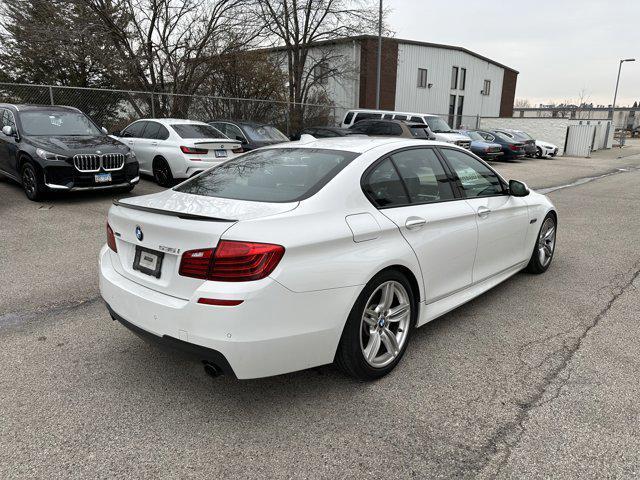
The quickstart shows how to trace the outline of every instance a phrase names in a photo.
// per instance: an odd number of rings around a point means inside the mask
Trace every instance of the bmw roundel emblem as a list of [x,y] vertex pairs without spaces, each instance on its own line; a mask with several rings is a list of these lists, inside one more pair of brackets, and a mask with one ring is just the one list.
[[135,231],[136,236],[139,241],[142,241],[144,236],[142,230],[140,226],[136,226]]

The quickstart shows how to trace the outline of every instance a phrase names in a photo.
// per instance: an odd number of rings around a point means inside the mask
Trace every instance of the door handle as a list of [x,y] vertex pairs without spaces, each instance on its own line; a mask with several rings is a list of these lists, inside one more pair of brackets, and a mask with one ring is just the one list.
[[426,219],[420,217],[412,216],[408,217],[405,223],[405,227],[409,230],[416,230],[421,228],[427,223]]
[[488,208],[484,206],[480,206],[477,210],[477,215],[481,218],[485,218],[491,213],[491,209]]
[[157,146],[158,144],[158,142],[151,142],[151,146]]

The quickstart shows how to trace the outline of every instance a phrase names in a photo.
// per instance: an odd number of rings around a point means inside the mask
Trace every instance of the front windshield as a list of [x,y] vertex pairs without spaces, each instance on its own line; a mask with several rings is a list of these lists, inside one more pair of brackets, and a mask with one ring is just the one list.
[[40,111],[26,111],[20,113],[20,118],[24,134],[31,136],[93,136],[102,135],[102,133],[92,121],[86,116],[80,112],[60,111]]
[[469,137],[473,140],[475,141],[479,141],[483,142],[486,141],[479,133],[472,131],[465,131],[464,134],[465,135]]
[[174,188],[180,192],[202,196],[263,202],[295,202],[311,196],[319,190],[358,155],[357,153],[337,150],[298,148],[279,148],[254,151],[221,164]]
[[439,117],[424,117],[427,123],[432,132],[437,133],[451,133],[453,132],[447,123]]
[[254,141],[286,141],[289,139],[276,128],[271,126],[266,125],[262,126],[247,125],[243,125],[244,129],[250,138]]

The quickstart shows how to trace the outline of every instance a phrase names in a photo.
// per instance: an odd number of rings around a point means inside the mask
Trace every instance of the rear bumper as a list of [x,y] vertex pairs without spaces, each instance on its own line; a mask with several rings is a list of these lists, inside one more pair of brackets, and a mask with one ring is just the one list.
[[[347,316],[361,288],[357,286],[328,290],[300,293],[294,293],[270,278],[254,282],[231,284],[220,282],[204,282],[189,300],[176,298],[145,287],[123,276],[113,268],[110,249],[103,247],[100,257],[100,291],[113,317],[137,333],[169,346],[189,351],[201,360],[208,360],[241,379],[257,378],[281,374],[313,367],[332,362]],[[223,299],[242,299],[243,303],[234,307],[205,305],[197,303],[200,297]]]
[[126,320],[115,312],[109,304],[105,304],[113,320],[116,320],[124,326],[142,338],[149,340],[169,349],[176,350],[186,353],[200,360],[210,362],[216,365],[226,374],[235,376],[233,370],[224,356],[224,355],[217,351],[180,340],[176,338],[166,335],[160,336],[155,335],[145,330]]

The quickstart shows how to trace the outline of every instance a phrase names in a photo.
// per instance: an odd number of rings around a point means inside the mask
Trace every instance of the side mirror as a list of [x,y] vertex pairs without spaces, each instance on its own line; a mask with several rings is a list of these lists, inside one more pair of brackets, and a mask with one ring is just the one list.
[[238,135],[234,138],[239,141],[243,144],[247,144],[248,143],[246,139],[243,137],[239,135]]
[[101,127],[101,131],[106,135],[108,135],[108,131],[105,127]]
[[530,190],[526,184],[522,182],[515,180],[509,180],[509,191],[510,195],[517,197],[524,197],[530,194]]
[[2,133],[7,136],[15,136],[15,132],[16,133],[13,127],[9,126],[4,126],[2,129]]

